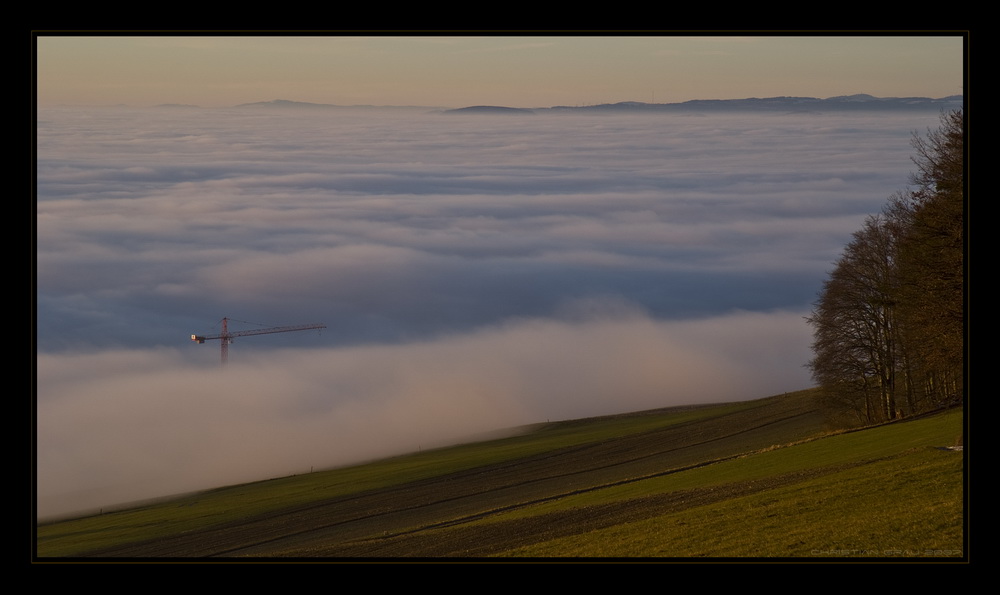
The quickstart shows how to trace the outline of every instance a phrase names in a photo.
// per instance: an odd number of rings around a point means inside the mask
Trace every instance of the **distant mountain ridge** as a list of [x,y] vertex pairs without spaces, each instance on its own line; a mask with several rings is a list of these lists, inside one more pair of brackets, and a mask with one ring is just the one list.
[[825,98],[783,96],[764,98],[690,100],[685,102],[657,104],[638,102],[626,102],[588,106],[559,106],[547,109],[558,110],[642,111],[790,111],[900,110],[959,109],[964,106],[964,96],[958,95],[941,98],[913,97],[897,97],[881,98],[866,94],[856,94]]
[[607,112],[704,112],[727,111],[782,112],[855,111],[947,110],[964,108],[964,98],[961,94],[940,98],[916,97],[890,97],[882,98],[866,94],[854,94],[825,98],[782,96],[762,98],[690,100],[678,103],[650,103],[630,101],[613,103],[573,106],[555,106],[544,108],[518,108],[495,105],[481,105],[450,109],[414,106],[337,105],[303,102],[281,99],[237,105],[236,108],[275,108],[296,109],[333,108],[416,109],[435,110],[445,114],[531,114],[554,111]]
[[291,108],[295,109],[302,108],[306,109],[311,108],[360,108],[383,109],[442,109],[425,106],[387,106],[365,105],[350,105],[328,104],[315,103],[281,99],[275,99],[275,100],[256,102],[236,105],[235,108]]
[[444,113],[453,114],[470,113],[477,114],[534,114],[537,110],[526,108],[515,108],[499,106],[470,106],[470,107],[446,110]]

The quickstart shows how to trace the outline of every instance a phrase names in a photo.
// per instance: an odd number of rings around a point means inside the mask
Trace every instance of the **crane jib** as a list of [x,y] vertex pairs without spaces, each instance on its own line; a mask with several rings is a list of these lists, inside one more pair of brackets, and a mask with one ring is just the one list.
[[305,330],[327,328],[322,324],[310,324],[282,326],[259,329],[228,332],[228,318],[222,318],[222,333],[215,335],[201,335],[191,334],[191,340],[201,344],[208,340],[222,339],[222,363],[225,364],[228,357],[228,345],[233,337],[239,337],[278,333]]

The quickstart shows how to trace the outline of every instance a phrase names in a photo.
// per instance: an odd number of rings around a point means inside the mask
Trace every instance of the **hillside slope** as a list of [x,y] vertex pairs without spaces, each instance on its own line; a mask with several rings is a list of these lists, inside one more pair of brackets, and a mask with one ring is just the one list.
[[[401,458],[377,473],[379,480],[357,481],[359,469],[338,470],[242,486],[239,493],[223,490],[138,510],[39,527],[38,555],[132,558],[241,557],[246,556],[316,558],[477,557],[503,555],[561,556],[558,539],[577,539],[680,512],[716,505],[813,481],[913,449],[895,438],[888,452],[867,448],[871,456],[858,458],[842,446],[829,453],[795,457],[791,464],[766,455],[786,444],[824,442],[824,422],[811,390],[756,401],[546,424],[525,435]],[[200,522],[167,531],[162,527],[204,508]],[[147,526],[120,535],[108,546],[108,527]],[[333,496],[330,490],[352,472],[356,488],[342,487]],[[606,555],[575,542],[572,555]],[[952,455],[947,472],[961,471],[961,455]],[[271,494],[251,506],[245,504],[254,492]],[[678,555],[638,550],[623,555]],[[945,547],[956,550],[954,534]],[[102,539],[80,539],[89,533]]]

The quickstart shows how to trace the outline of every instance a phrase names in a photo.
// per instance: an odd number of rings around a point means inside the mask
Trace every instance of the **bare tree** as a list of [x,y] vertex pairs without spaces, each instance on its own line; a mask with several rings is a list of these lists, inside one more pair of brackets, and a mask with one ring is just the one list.
[[898,251],[900,317],[904,323],[905,337],[912,362],[918,395],[937,403],[951,402],[961,397],[963,384],[966,295],[965,290],[965,193],[964,189],[965,121],[961,111],[943,114],[941,129],[929,132],[926,138],[915,137],[913,143],[916,150],[914,161],[918,169],[912,180],[916,187],[905,200],[898,200],[894,209],[905,214],[905,232],[900,239]]
[[815,380],[855,408],[860,418],[867,423],[893,419],[897,416],[896,395],[899,364],[897,328],[895,314],[896,299],[894,227],[883,216],[872,216],[867,219],[863,228],[854,235],[823,287],[813,315],[808,320],[814,327],[813,359],[809,364]]
[[835,405],[852,409],[860,422],[869,423],[894,419],[902,412],[915,412],[961,399],[964,382],[965,311],[964,230],[964,119],[960,111],[942,115],[942,127],[925,138],[915,137],[917,173],[913,176],[914,190],[895,194],[880,215],[868,217],[862,229],[855,233],[822,288],[812,316],[807,319],[814,328],[813,359],[808,363],[814,378]]

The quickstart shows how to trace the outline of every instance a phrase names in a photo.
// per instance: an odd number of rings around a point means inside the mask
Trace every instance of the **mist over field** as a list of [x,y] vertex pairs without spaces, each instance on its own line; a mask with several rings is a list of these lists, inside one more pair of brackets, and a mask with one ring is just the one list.
[[[518,425],[692,403],[751,399],[809,387],[810,330],[804,320],[824,278],[853,231],[909,180],[912,133],[937,127],[937,112],[821,114],[601,115],[447,116],[422,110],[327,109],[40,108],[37,113],[36,444],[38,516],[295,473],[435,446]],[[321,322],[327,329],[236,338],[221,369],[218,340],[195,345],[189,335],[218,333],[221,317],[231,317],[230,330]]]

